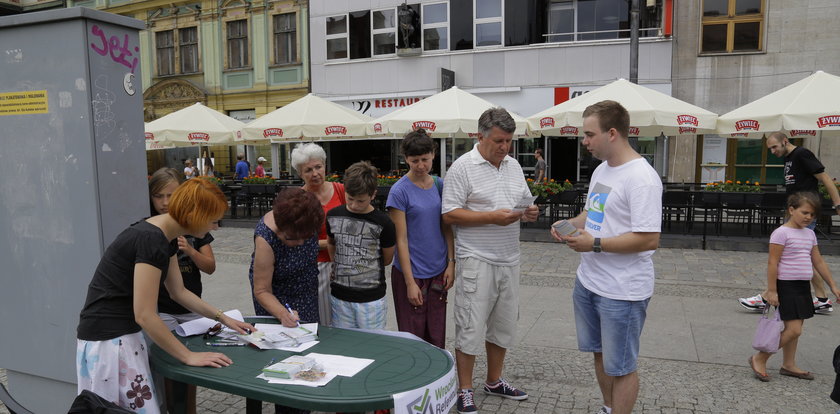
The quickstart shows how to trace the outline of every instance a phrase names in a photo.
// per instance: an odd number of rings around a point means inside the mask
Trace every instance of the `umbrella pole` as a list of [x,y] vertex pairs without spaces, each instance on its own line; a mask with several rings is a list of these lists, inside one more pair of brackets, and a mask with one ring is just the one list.
[[[440,154],[440,165],[441,177],[445,176],[446,170],[446,162],[447,150],[446,146],[447,142],[447,138],[444,137],[440,146],[441,149]],[[450,136],[451,138],[451,133]]]

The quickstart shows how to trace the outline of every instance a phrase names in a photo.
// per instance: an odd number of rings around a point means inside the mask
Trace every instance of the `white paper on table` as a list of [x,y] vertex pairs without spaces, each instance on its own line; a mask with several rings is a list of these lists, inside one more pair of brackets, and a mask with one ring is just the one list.
[[523,196],[512,209],[514,211],[523,211],[533,204],[537,197],[538,196]]
[[[257,331],[261,331],[265,333],[270,333],[291,332],[297,330],[297,327],[291,328],[286,327],[281,324],[273,324],[257,323],[253,325]],[[318,323],[306,323],[299,326],[308,330],[317,335],[318,327]]]
[[301,328],[311,331],[312,335],[317,335],[318,323],[313,323],[303,324],[299,327],[288,328],[278,324],[264,324],[258,323],[253,325],[258,333],[247,335],[237,335],[238,339],[252,344],[260,349],[274,349],[295,352],[302,352],[319,343],[319,341],[315,340],[304,342],[296,346],[284,346],[262,339],[267,334],[278,334],[284,332],[289,332],[291,337],[295,337],[300,334]]
[[303,356],[315,359],[317,363],[324,367],[324,371],[330,374],[334,374],[348,377],[352,377],[375,361],[372,359],[368,359],[349,357],[338,355],[312,353]]
[[[206,333],[211,328],[219,322],[205,317],[186,322],[177,326],[175,331],[178,335],[183,337]],[[242,313],[237,309],[224,312],[224,314],[238,321],[245,322]],[[226,331],[235,332],[227,328],[226,327]]]
[[312,341],[301,344],[295,347],[285,346],[287,347],[274,346],[274,344],[270,342],[262,341],[256,341],[252,342],[247,340],[240,337],[239,340],[249,342],[252,344],[262,350],[273,349],[286,351],[293,352],[302,352],[318,344],[320,341]]
[[327,373],[324,377],[316,381],[308,381],[297,379],[285,379],[281,378],[267,377],[263,374],[258,375],[257,378],[265,380],[269,383],[272,384],[299,385],[311,387],[317,387],[324,386],[338,375],[334,373]]

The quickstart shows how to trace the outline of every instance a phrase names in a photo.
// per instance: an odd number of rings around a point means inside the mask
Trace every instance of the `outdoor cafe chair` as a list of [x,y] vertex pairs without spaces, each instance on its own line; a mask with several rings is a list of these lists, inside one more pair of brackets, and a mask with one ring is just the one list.
[[760,205],[758,209],[758,214],[760,226],[760,232],[764,235],[769,234],[777,227],[783,223],[785,214],[785,208],[788,196],[785,192],[763,193]]
[[702,191],[698,193],[694,200],[692,212],[692,217],[697,218],[702,215],[703,219],[703,234],[707,235],[707,226],[710,222],[716,234],[720,235],[721,218],[722,212],[720,200],[721,193],[717,192]]
[[580,211],[579,197],[581,192],[577,190],[567,190],[550,196],[548,200],[550,215],[550,224],[562,218],[566,219],[575,217]]
[[687,191],[674,190],[676,191],[666,191],[663,193],[662,206],[662,220],[665,225],[666,229],[670,230],[674,222],[683,223],[684,234],[690,233],[692,226],[693,219],[691,214],[693,209],[692,200],[692,194]]

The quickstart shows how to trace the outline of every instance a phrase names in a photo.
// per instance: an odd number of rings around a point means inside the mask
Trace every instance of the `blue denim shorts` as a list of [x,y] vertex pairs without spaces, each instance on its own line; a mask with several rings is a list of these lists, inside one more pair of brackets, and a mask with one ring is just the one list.
[[602,353],[605,373],[610,376],[623,376],[636,371],[640,337],[646,316],[646,309],[650,299],[635,301],[614,300],[600,296],[587,289],[576,279],[573,293],[573,297],[578,345],[580,351],[587,352]]

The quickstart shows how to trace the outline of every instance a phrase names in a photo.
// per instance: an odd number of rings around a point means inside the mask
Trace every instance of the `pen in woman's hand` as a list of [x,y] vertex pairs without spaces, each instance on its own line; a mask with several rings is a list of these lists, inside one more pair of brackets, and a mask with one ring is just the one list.
[[[286,303],[285,306],[287,310],[292,317],[294,317],[294,313],[292,309],[289,305],[290,304]],[[296,320],[297,326],[301,326],[300,325],[299,319],[297,322]]]

